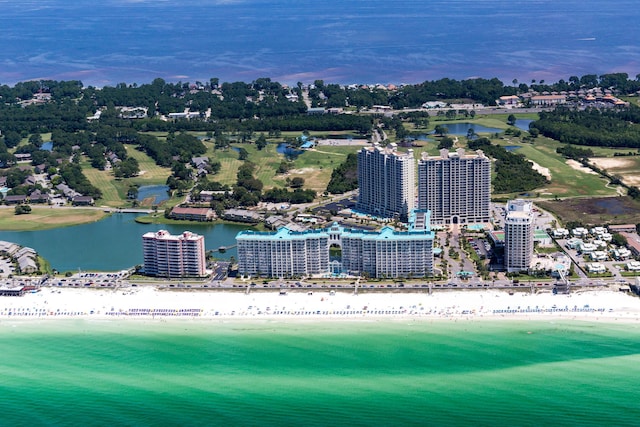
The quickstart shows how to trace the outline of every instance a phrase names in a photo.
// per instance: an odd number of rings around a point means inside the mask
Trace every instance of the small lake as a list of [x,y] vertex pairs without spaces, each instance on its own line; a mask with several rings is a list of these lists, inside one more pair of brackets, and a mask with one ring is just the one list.
[[286,143],[279,143],[276,149],[277,153],[282,154],[286,157],[292,160],[294,160],[305,151],[297,149]]
[[46,141],[48,142],[43,142],[43,143],[40,148],[40,150],[47,151],[52,151],[53,147],[53,142],[51,141]]
[[446,124],[442,124],[442,126],[447,127],[449,135],[461,135],[466,136],[469,129],[474,129],[475,133],[479,134],[482,133],[499,133],[504,131],[502,129],[486,127],[478,124],[470,123],[450,123]]
[[159,204],[169,199],[169,187],[165,185],[150,185],[148,186],[142,186],[138,188],[138,195],[137,200],[142,201],[146,199],[153,198],[152,204]]
[[529,125],[535,120],[529,119],[517,119],[514,126],[521,130],[529,132]]
[[[136,214],[117,213],[97,222],[48,230],[15,232],[9,231],[0,231],[0,240],[12,242],[35,249],[42,256],[50,262],[53,268],[61,272],[83,270],[116,271],[129,268],[143,263],[142,236],[146,232],[166,229],[172,234],[180,234],[186,230],[205,236],[205,250],[216,250],[221,246],[235,246],[235,236],[239,231],[251,228],[243,225],[213,223],[195,223],[187,225],[159,224],[140,224],[135,222]],[[233,247],[223,254],[215,253],[215,257],[228,259],[232,256],[237,257],[237,250]]]

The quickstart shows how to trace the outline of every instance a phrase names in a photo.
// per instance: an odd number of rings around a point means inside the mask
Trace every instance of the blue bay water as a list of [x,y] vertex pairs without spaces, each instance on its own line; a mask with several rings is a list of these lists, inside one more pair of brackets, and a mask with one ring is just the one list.
[[[205,236],[205,250],[215,250],[222,246],[234,246],[237,232],[249,228],[242,225],[217,223],[213,224],[196,223],[185,225],[163,224],[140,224],[135,222],[136,214],[113,214],[102,220],[92,223],[40,231],[0,231],[0,240],[8,241],[33,248],[51,264],[53,268],[61,272],[83,270],[115,271],[132,267],[143,262],[142,235],[147,232],[165,229],[172,234],[180,234],[186,230]],[[237,251],[233,248],[222,254],[217,253],[216,257],[228,259],[232,256],[237,257]]]
[[636,425],[639,418],[637,378],[640,373],[640,330],[634,325],[534,321],[429,322],[425,321],[341,322],[210,321],[146,322],[69,320],[65,321],[5,321],[0,324],[0,351],[4,355],[0,370],[0,392],[3,397],[2,425],[250,425],[271,426],[294,425],[467,425],[472,426],[555,425]]
[[204,81],[216,76],[225,81],[250,81],[259,77],[269,77],[285,83],[308,82],[318,79],[340,83],[414,83],[441,78],[497,77],[509,83],[515,78],[528,84],[533,79],[551,81],[589,73],[628,72],[633,78],[640,70],[639,26],[640,11],[635,0],[514,0],[399,0],[392,2],[381,0],[189,0],[178,2],[150,0],[107,0],[100,2],[89,0],[29,0],[19,2],[0,0],[0,82],[9,84],[30,79],[51,78],[62,80],[77,79],[96,86],[126,82],[147,83],[157,76],[172,81]]

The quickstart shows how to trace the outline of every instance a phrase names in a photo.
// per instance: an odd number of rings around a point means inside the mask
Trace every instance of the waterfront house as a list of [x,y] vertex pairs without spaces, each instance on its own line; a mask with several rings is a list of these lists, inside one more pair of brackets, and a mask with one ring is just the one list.
[[75,206],[90,206],[94,205],[95,202],[92,196],[85,196],[79,195],[81,196],[76,196],[72,198],[72,204]]
[[215,217],[215,213],[213,209],[207,208],[198,208],[180,207],[178,206],[173,208],[169,216],[172,219],[178,220],[201,221],[201,222],[208,221],[212,221]]
[[262,215],[256,212],[247,210],[239,209],[229,209],[224,212],[224,219],[240,222],[253,223],[257,223],[261,221]]
[[70,188],[68,185],[61,183],[62,184],[58,184],[55,188],[68,199],[70,200],[77,196],[81,196],[81,194]]

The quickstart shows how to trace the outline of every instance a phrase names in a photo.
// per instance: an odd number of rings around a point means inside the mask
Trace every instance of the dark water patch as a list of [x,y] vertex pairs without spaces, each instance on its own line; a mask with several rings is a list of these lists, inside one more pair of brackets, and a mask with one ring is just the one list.
[[612,215],[618,215],[629,214],[637,212],[637,210],[630,206],[626,205],[623,201],[616,198],[607,198],[605,199],[598,199],[593,201],[593,205],[600,210],[605,213]]
[[[483,133],[498,133],[503,131],[502,129],[486,127],[478,124],[464,122],[466,123],[452,123],[442,124],[440,125],[448,129],[448,135],[460,135],[467,136],[469,129],[473,129],[476,134]],[[432,134],[436,132],[433,130]]]
[[529,119],[517,119],[514,126],[524,131],[529,131],[529,125],[535,120]]
[[300,150],[286,143],[279,143],[276,149],[277,153],[281,154],[290,159],[295,159],[300,155],[304,153],[304,150]]
[[165,185],[150,185],[148,186],[143,186],[139,187],[137,200],[142,201],[146,199],[153,198],[152,204],[158,204],[163,202],[169,199],[169,187]]

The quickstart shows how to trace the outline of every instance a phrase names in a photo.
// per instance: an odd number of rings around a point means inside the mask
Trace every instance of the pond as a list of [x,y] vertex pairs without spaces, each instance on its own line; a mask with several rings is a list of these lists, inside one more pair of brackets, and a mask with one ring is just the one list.
[[52,151],[53,146],[53,142],[51,141],[46,141],[41,145],[40,150],[47,151]]
[[446,124],[442,124],[442,126],[447,127],[449,135],[461,135],[466,136],[469,129],[474,129],[475,133],[479,134],[482,133],[499,133],[504,131],[502,129],[486,127],[478,124],[472,123],[450,123]]
[[286,143],[279,143],[276,149],[279,154],[282,154],[289,159],[294,160],[305,151],[297,149]]
[[515,151],[516,150],[521,148],[521,146],[516,146],[513,145],[509,146],[504,146],[503,148],[508,151],[511,152]]
[[[167,230],[172,234],[180,234],[186,230],[205,236],[205,250],[216,250],[222,246],[229,247],[235,245],[235,236],[240,231],[251,227],[240,225],[213,223],[196,223],[185,225],[163,224],[140,224],[135,222],[136,214],[117,213],[97,222],[48,230],[15,232],[7,231],[0,231],[0,240],[12,242],[35,249],[42,256],[50,262],[53,268],[61,272],[83,270],[116,271],[132,267],[143,263],[142,235],[150,231]],[[228,259],[232,256],[237,257],[236,248],[230,248],[223,254],[215,253],[216,257]]]
[[153,198],[152,204],[158,204],[169,199],[169,187],[166,185],[150,185],[139,187],[137,200],[142,201],[146,199]]
[[529,132],[529,125],[536,120],[528,119],[517,119],[514,126],[521,130]]

